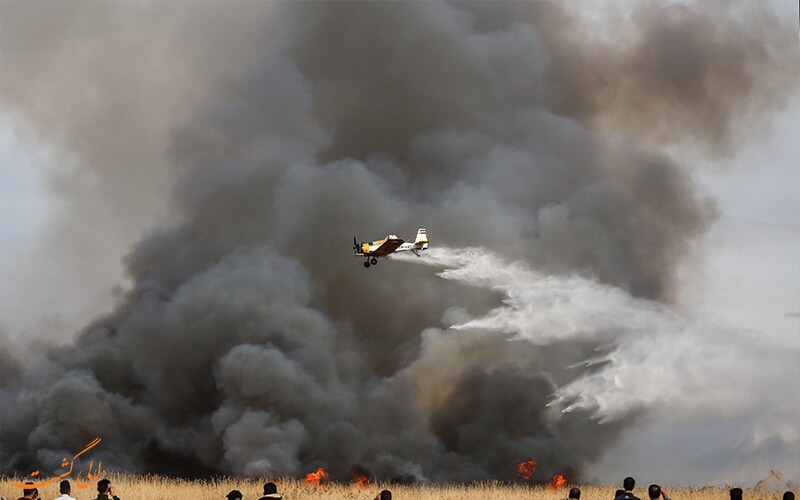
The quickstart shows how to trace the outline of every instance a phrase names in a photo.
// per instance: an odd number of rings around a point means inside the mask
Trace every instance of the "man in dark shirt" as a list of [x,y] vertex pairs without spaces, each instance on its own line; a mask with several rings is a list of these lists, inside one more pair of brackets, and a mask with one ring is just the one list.
[[624,490],[623,494],[616,497],[615,500],[641,500],[632,493],[635,486],[635,482],[634,478],[630,477],[626,477],[623,482],[623,486]]
[[663,500],[671,500],[663,490],[660,485],[655,484],[651,484],[648,489],[648,493],[650,500],[657,500],[663,496]]
[[264,485],[263,491],[265,495],[258,500],[281,500],[282,496],[277,493],[277,485],[273,482],[269,482]]
[[110,483],[110,479],[104,479],[99,481],[97,487],[98,491],[98,495],[95,500],[120,500],[118,496],[115,495],[113,488]]
[[[26,500],[39,499],[38,489],[34,488],[23,488],[23,497],[21,497],[17,500]],[[33,482],[27,482],[26,485],[33,485]]]

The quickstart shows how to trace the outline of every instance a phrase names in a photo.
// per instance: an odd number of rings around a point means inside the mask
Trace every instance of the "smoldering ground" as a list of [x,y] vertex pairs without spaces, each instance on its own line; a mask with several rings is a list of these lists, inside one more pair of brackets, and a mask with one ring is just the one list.
[[[569,392],[602,371],[584,364],[609,338],[586,334],[549,343],[511,342],[490,325],[451,334],[437,330],[495,309],[504,293],[435,278],[428,268],[396,262],[365,271],[349,253],[351,237],[373,238],[391,230],[407,237],[424,224],[435,244],[484,246],[509,259],[524,259],[544,275],[582,272],[627,296],[669,303],[680,293],[675,271],[714,219],[713,203],[696,190],[688,166],[664,153],[661,146],[689,146],[722,155],[746,134],[746,125],[781,106],[798,77],[792,29],[761,5],[727,9],[641,4],[632,13],[636,23],[607,19],[626,36],[610,41],[594,34],[577,13],[551,3],[252,3],[42,4],[2,3],[3,107],[19,115],[39,136],[69,153],[71,171],[51,173],[64,205],[56,227],[22,269],[48,256],[80,263],[136,240],[123,259],[130,284],[111,312],[86,326],[73,343],[34,354],[4,354],[2,422],[2,468],[26,473],[32,464],[52,470],[96,436],[104,439],[97,453],[107,468],[182,474],[302,475],[321,465],[341,479],[357,464],[381,479],[448,481],[515,477],[515,463],[534,457],[540,464],[535,481],[568,470],[574,479],[650,410],[639,404],[603,422],[593,419],[594,406],[560,411],[587,394]],[[680,49],[661,40],[679,37]]]

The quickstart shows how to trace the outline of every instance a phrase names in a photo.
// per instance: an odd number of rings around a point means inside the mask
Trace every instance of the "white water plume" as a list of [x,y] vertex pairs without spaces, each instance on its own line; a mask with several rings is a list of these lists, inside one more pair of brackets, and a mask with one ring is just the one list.
[[558,276],[541,274],[522,261],[508,262],[498,255],[481,248],[452,249],[439,247],[430,249],[422,258],[399,256],[401,260],[445,268],[438,277],[504,293],[503,305],[483,315],[451,326],[451,330],[481,330],[509,334],[512,341],[526,341],[543,347],[569,341],[591,342],[595,345],[596,355],[571,368],[586,368],[585,372],[557,389],[553,403],[565,412],[588,410],[602,422],[616,421],[636,410],[644,410],[662,425],[714,420],[736,422],[735,429],[727,438],[754,448],[777,441],[787,444],[800,442],[800,403],[789,396],[791,380],[797,380],[797,352],[779,348],[764,341],[757,333],[715,323],[711,320],[674,309],[658,302],[635,298],[619,288],[599,283],[587,277],[575,275]]

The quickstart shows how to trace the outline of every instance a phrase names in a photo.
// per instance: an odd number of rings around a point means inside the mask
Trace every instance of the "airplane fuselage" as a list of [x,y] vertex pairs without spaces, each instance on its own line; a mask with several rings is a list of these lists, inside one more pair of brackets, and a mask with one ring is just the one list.
[[419,250],[427,250],[429,242],[426,229],[420,228],[417,233],[416,239],[413,243],[404,241],[397,236],[392,234],[386,236],[384,239],[370,242],[365,242],[357,243],[354,237],[354,251],[356,256],[361,256],[366,258],[365,267],[369,267],[377,264],[377,257],[385,257],[393,253],[403,251],[412,251],[419,256]]

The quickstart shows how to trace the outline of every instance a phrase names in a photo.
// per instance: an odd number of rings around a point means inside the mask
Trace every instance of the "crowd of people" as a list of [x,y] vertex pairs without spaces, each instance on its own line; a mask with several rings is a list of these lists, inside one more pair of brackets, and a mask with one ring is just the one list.
[[[636,484],[633,477],[626,477],[623,482],[623,488],[616,490],[614,500],[642,500],[633,493]],[[121,500],[116,495],[110,481],[102,478],[97,484],[98,495],[94,500]],[[267,482],[263,488],[263,495],[257,500],[282,500],[282,496],[277,492],[277,485],[273,482]],[[672,500],[658,484],[651,484],[648,488],[648,494],[649,500]],[[71,496],[71,486],[69,480],[65,480],[60,483],[60,496],[54,500],[77,500]],[[17,500],[41,500],[37,488],[23,489],[23,496]],[[729,490],[730,500],[743,500],[743,490],[739,488],[733,488]],[[572,487],[569,491],[568,500],[580,500],[582,491],[577,487]],[[373,500],[392,500],[392,494],[390,490],[383,489]],[[226,496],[226,500],[243,500],[243,494],[238,490],[232,490]],[[795,494],[790,491],[785,491],[781,500],[795,500]]]
[[[101,479],[97,485],[98,495],[94,500],[121,500],[116,495],[109,479]],[[71,494],[71,483],[67,480],[62,480],[59,486],[59,490],[61,494],[56,500],[77,500]],[[38,489],[36,488],[24,488],[22,497],[17,500],[41,500]],[[32,485],[34,483],[27,483]]]

